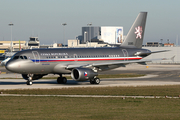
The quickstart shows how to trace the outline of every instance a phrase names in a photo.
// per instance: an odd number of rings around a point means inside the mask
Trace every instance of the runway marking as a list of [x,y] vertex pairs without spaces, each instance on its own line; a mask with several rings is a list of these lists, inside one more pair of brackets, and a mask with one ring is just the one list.
[[165,98],[173,99],[171,98],[175,99],[179,99],[179,97],[164,96],[120,96],[106,95],[35,95],[21,94],[0,94],[0,96],[11,96],[26,97],[69,97],[73,98],[77,97],[84,98],[90,97],[95,98],[123,98],[121,99],[130,98],[135,98],[133,99],[140,98],[147,98],[151,99],[156,98],[158,99]]

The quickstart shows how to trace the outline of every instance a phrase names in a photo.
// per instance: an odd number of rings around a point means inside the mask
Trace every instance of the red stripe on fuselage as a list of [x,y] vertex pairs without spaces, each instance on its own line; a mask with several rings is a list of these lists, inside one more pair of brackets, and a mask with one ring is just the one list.
[[67,59],[53,60],[43,60],[40,62],[54,62],[67,61],[99,61],[112,60],[139,60],[143,58],[139,57],[136,57],[132,58],[131,57],[127,58],[85,58],[87,59],[84,58],[80,59],[82,58],[72,59]]

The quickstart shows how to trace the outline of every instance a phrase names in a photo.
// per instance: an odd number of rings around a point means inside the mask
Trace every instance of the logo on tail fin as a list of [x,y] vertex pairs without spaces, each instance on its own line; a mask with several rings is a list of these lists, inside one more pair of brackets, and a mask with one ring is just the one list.
[[142,31],[143,33],[142,28],[142,26],[139,26],[135,28],[136,32],[135,31],[136,37],[137,40],[139,36],[140,40],[142,37]]

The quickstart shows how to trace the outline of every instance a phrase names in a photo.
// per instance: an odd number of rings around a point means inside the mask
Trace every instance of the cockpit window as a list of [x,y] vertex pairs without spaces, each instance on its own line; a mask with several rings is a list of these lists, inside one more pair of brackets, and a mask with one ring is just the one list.
[[25,57],[24,55],[24,59],[27,59],[26,55]]
[[27,59],[27,56],[14,56],[13,59]]
[[23,56],[20,56],[20,59],[23,59]]
[[14,59],[18,59],[20,57],[18,56],[14,56],[13,60]]

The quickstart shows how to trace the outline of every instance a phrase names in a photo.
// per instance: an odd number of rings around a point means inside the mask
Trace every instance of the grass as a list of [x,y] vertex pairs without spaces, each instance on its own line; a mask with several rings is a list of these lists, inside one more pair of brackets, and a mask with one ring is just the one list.
[[[25,119],[50,119],[55,120],[53,119],[70,120],[92,120],[99,119],[97,120],[111,119],[120,120],[118,119],[128,120],[133,119],[133,120],[156,119],[179,119],[180,117],[179,110],[180,112],[180,99],[167,99],[169,98],[152,99],[142,98],[144,99],[136,98],[137,99],[132,98],[128,98],[124,99],[120,98],[81,98],[77,97],[73,98],[65,97],[56,97],[58,96],[50,97],[36,97],[32,96],[26,97],[20,96],[16,97],[4,96],[0,96],[0,120],[7,119],[20,119],[18,120]],[[179,96],[180,92],[180,85],[175,86],[155,86],[133,87],[105,87],[95,88],[97,87],[91,88],[74,88],[52,89],[41,89],[7,90],[0,90],[5,94],[32,94],[47,95],[45,94],[52,95],[125,95],[130,96],[137,95],[142,96],[140,95],[155,96]]]
[[63,120],[72,119],[83,120],[96,119],[100,120],[105,119],[120,119],[127,120],[131,119],[135,120],[148,119],[180,119],[179,109],[180,111],[180,104],[179,99],[126,99],[124,100],[120,98],[75,98],[53,97],[0,97],[0,119],[37,119],[59,119]]
[[142,96],[140,95],[147,96],[167,96],[178,97],[180,94],[180,85],[175,85],[177,86],[150,86],[132,87],[96,87],[88,88],[90,87],[70,88],[52,89],[36,89],[12,90],[1,90],[0,92],[2,92],[5,94],[33,94],[38,95],[36,94],[42,95],[40,94],[47,95],[120,95],[133,96],[131,95],[138,96]]

